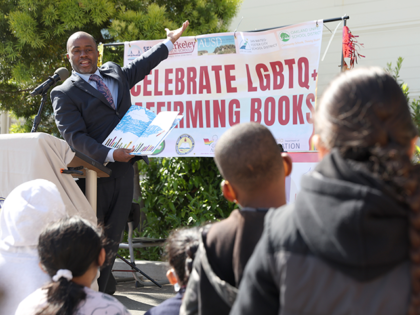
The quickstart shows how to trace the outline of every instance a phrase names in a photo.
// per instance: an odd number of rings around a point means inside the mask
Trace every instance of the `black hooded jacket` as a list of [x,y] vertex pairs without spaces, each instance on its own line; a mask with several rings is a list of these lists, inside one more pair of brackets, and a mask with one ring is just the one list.
[[297,198],[295,203],[267,213],[263,235],[247,265],[237,299],[230,314],[281,314],[285,315],[310,314],[314,315],[403,314],[407,312],[410,294],[408,220],[409,208],[400,202],[379,181],[374,178],[358,164],[342,158],[336,150],[326,156],[312,173],[303,177],[301,181],[302,189]]

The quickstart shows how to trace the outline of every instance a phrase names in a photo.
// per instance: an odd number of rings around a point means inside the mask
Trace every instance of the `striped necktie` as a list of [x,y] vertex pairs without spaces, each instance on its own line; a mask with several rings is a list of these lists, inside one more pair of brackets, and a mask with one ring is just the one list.
[[101,77],[95,74],[92,74],[89,79],[91,81],[92,81],[96,82],[98,91],[100,91],[104,96],[112,107],[114,109],[116,109],[113,99],[113,98],[109,89],[106,85]]

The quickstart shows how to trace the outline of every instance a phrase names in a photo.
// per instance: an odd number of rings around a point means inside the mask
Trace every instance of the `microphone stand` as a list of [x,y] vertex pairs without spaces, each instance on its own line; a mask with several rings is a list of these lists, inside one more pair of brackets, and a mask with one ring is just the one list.
[[36,132],[39,124],[40,124],[42,111],[47,98],[47,94],[48,88],[47,91],[43,92],[42,95],[41,105],[40,106],[37,114],[34,120],[33,125],[31,131],[31,133]]
[[162,288],[162,286],[146,274],[136,267],[136,265],[130,262],[124,258],[119,254],[117,252],[117,256],[121,259],[133,269],[138,272],[144,276],[157,286],[161,288]]

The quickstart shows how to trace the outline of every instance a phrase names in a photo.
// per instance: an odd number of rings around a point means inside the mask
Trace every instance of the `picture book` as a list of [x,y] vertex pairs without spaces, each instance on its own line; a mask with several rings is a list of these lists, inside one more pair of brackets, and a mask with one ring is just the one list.
[[177,114],[180,112],[174,111],[165,111],[161,112],[157,115],[148,109],[133,104],[119,123],[104,141],[103,144],[108,147],[117,149],[122,148],[130,149],[134,147],[134,151],[130,154],[135,155],[151,155],[155,150],[184,116]]

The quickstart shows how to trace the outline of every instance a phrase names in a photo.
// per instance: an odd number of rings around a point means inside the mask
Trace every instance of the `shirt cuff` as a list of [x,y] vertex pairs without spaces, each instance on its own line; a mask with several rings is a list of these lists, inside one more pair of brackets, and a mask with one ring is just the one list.
[[162,42],[165,44],[168,49],[168,52],[171,52],[174,46],[171,40],[167,39]]
[[113,152],[116,150],[113,148],[111,148],[108,152],[105,162],[107,163],[108,162],[115,162],[114,158],[113,157]]

